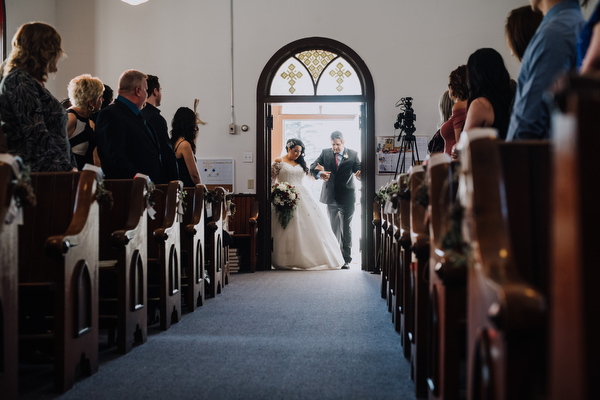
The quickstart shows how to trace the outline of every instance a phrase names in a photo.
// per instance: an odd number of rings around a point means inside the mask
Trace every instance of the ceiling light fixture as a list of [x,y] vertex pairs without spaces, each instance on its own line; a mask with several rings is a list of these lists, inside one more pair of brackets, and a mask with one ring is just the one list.
[[149,0],[122,0],[122,1],[131,5],[134,6],[147,2]]

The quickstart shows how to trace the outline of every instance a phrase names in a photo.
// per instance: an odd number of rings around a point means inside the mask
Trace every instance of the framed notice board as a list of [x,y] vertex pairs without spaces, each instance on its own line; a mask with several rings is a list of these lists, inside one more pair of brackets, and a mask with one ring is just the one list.
[[197,159],[197,164],[200,175],[201,182],[209,188],[221,186],[233,193],[234,191],[234,159],[228,158],[222,159]]

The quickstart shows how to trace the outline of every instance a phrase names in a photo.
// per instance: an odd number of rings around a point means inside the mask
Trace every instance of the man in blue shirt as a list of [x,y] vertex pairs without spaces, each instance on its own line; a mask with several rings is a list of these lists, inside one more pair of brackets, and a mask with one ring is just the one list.
[[[517,84],[517,90],[506,141],[522,139],[549,139],[550,125],[550,114],[549,105],[543,100],[543,95],[552,85],[558,77],[576,66],[577,57],[576,46],[579,33],[585,22],[581,12],[578,0],[530,0],[533,9],[542,12],[544,18],[530,42],[525,52]],[[586,4],[588,0],[583,0],[582,4]]]
[[123,73],[119,80],[118,96],[113,103],[99,113],[96,124],[98,151],[105,177],[111,179],[132,179],[138,172],[147,175],[154,183],[168,183],[163,167],[161,158],[160,145],[155,133],[140,114],[147,98],[147,75],[135,70],[128,70]]

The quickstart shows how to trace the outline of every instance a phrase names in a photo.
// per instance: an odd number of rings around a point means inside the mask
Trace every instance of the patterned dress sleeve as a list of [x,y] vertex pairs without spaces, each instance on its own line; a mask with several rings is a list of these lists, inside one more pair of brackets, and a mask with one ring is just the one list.
[[271,164],[271,186],[277,183],[278,176],[281,169],[282,163],[280,162],[276,162],[276,161]]

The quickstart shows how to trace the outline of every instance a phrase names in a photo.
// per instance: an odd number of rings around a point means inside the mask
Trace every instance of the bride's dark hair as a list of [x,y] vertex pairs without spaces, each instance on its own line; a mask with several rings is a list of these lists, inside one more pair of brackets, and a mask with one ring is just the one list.
[[306,162],[304,158],[305,154],[305,146],[304,144],[301,140],[294,138],[290,139],[286,142],[286,151],[288,151],[296,146],[300,146],[302,150],[300,155],[296,160],[297,163],[301,165],[306,174],[308,174],[309,170],[306,164]]

